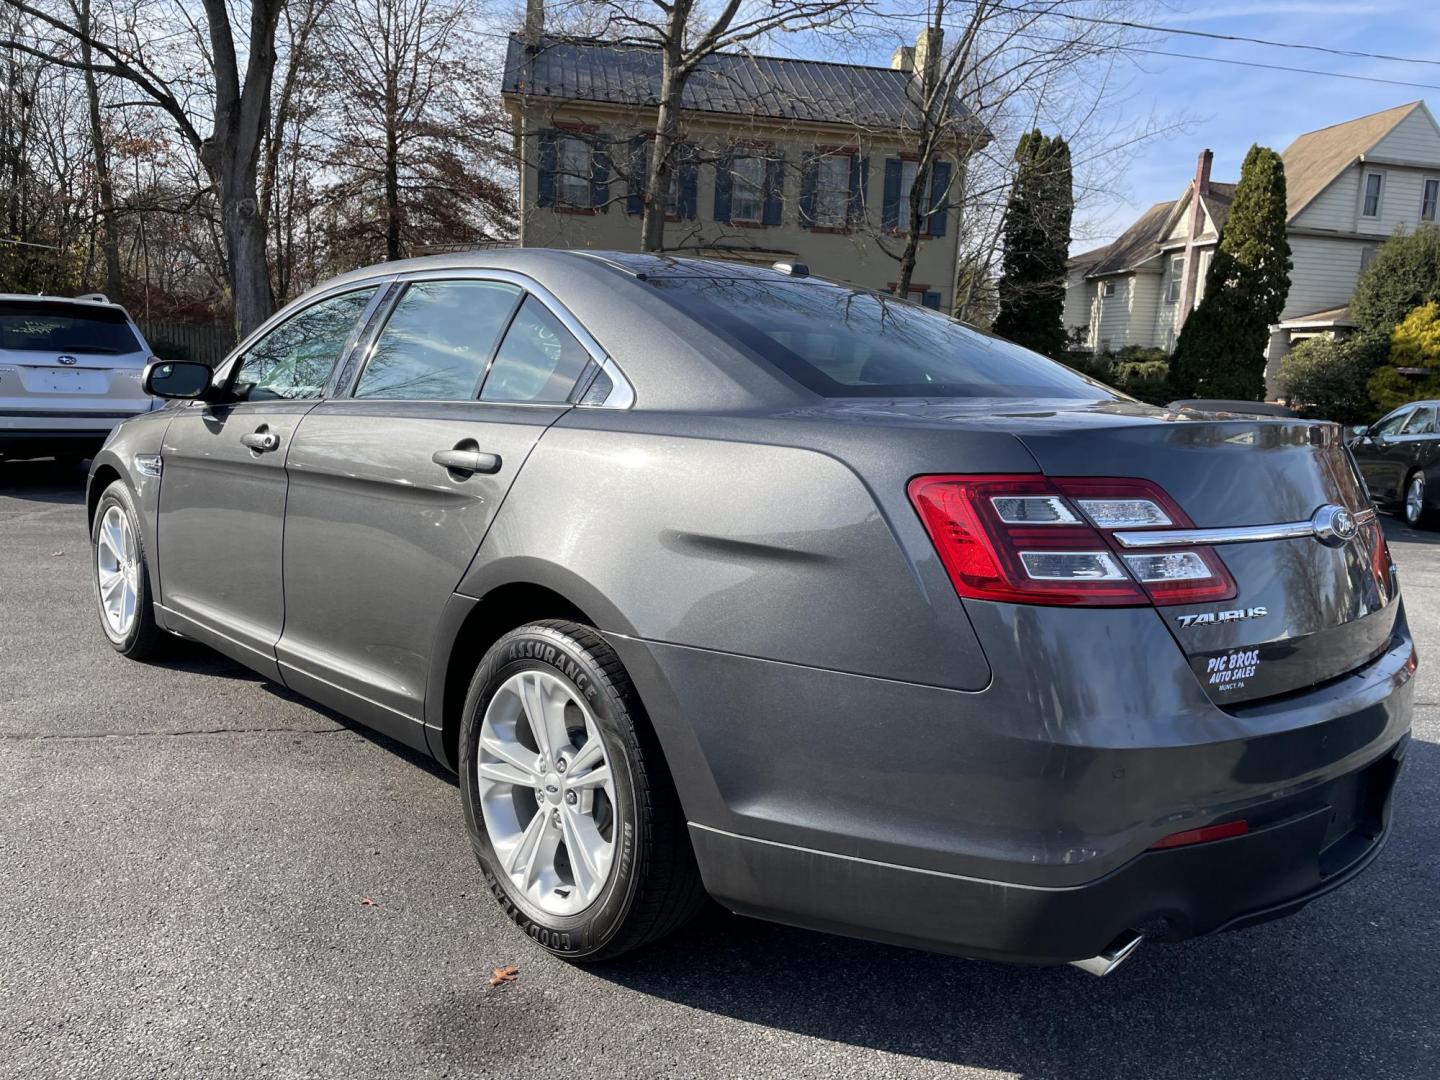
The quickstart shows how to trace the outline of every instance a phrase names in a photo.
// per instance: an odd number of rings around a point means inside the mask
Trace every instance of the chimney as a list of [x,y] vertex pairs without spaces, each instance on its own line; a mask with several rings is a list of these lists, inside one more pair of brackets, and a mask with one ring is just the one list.
[[523,39],[528,46],[536,49],[540,45],[544,30],[544,0],[526,0],[525,18],[523,32]]
[[1203,196],[1209,194],[1210,188],[1211,169],[1213,161],[1213,151],[1207,148],[1198,156],[1195,178],[1195,187],[1199,194]]
[[929,71],[939,60],[943,43],[943,30],[928,26],[919,33],[913,52],[913,72],[923,80]]
[[913,72],[915,65],[915,48],[911,46],[900,46],[895,50],[890,63],[890,69],[908,72]]

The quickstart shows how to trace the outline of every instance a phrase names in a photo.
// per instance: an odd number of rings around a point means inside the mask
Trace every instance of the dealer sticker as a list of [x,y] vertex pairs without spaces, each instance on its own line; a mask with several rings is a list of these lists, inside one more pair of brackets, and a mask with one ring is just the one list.
[[1216,688],[1221,692],[1237,690],[1243,687],[1247,681],[1255,676],[1260,664],[1259,649],[1242,649],[1216,655],[1208,659],[1205,672],[1208,685]]

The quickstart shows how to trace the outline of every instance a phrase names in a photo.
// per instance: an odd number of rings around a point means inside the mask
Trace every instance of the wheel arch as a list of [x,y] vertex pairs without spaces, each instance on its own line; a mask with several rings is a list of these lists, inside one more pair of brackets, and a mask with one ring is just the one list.
[[[95,514],[101,497],[106,489],[116,480],[128,481],[121,470],[115,462],[104,457],[98,457],[93,463],[86,490],[86,514],[87,530],[93,527]],[[135,494],[132,488],[131,495]]]

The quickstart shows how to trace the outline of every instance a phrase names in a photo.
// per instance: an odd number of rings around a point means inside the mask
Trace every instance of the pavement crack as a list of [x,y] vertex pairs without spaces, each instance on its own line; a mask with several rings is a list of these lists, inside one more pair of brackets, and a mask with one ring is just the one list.
[[120,732],[60,732],[46,733],[24,732],[0,732],[0,741],[94,740],[142,738],[159,738],[240,734],[272,734],[319,735],[346,732],[348,728],[340,726],[315,729],[283,727],[225,727],[194,729]]

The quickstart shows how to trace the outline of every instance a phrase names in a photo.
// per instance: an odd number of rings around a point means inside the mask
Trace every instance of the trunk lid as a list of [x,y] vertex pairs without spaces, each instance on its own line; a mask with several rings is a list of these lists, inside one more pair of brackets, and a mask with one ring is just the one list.
[[[1131,408],[1023,409],[997,417],[1029,450],[1045,474],[1057,477],[1135,477],[1153,482],[1174,499],[1200,529],[1275,525],[1310,521],[1320,508],[1335,505],[1362,516],[1371,506],[1336,425],[1298,420],[1183,416]],[[1392,635],[1397,606],[1395,577],[1378,519],[1362,521],[1353,540],[1331,547],[1312,536],[1213,546],[1239,588],[1233,601],[1156,607],[1153,616],[1163,621],[1210,697],[1223,705],[1300,690],[1347,673],[1383,652]]]

